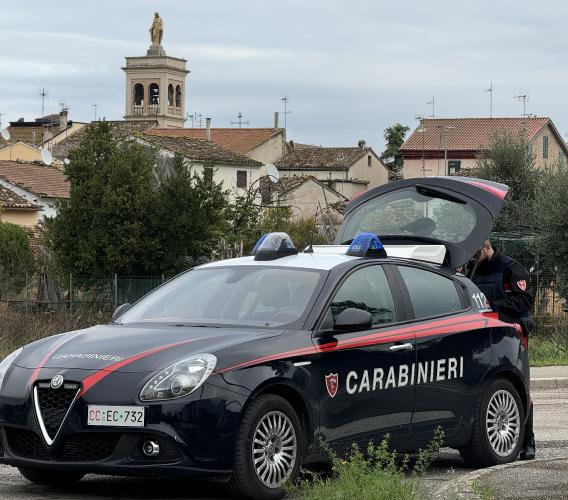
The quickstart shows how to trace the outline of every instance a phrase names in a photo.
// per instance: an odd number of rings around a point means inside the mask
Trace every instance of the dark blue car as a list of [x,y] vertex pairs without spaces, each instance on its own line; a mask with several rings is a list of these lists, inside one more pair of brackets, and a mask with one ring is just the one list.
[[19,349],[0,363],[0,462],[17,467],[26,478],[37,483],[70,483],[88,473],[127,475],[185,475],[227,482],[237,495],[255,498],[279,498],[285,482],[295,479],[301,464],[326,459],[321,440],[340,453],[356,443],[363,446],[388,432],[397,450],[414,450],[430,442],[436,427],[443,427],[447,446],[458,448],[467,461],[480,467],[516,460],[522,441],[526,410],[529,405],[527,343],[519,326],[500,322],[477,287],[457,271],[482,244],[503,204],[507,186],[469,178],[425,178],[400,181],[364,193],[349,204],[335,245],[310,247],[299,253],[285,234],[271,233],[256,246],[253,256],[210,263],[181,274],[134,304],[118,309],[112,324],[52,336]]

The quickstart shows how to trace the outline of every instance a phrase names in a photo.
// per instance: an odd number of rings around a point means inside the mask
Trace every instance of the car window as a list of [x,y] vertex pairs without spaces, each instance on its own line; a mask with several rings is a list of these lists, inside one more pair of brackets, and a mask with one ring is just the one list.
[[453,281],[439,274],[418,268],[405,266],[398,267],[409,294],[416,318],[421,318],[445,314],[462,310],[463,306],[460,297]]
[[331,313],[334,321],[341,312],[348,308],[355,308],[364,310],[370,312],[373,317],[373,325],[395,322],[395,309],[393,297],[384,271],[381,266],[367,266],[352,273],[342,284],[336,294],[330,306]]

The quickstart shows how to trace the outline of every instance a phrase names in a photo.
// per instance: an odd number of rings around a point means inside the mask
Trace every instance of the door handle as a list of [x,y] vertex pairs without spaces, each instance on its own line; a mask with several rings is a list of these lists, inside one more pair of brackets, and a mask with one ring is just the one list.
[[406,350],[411,350],[414,348],[413,344],[409,343],[406,343],[402,344],[395,344],[389,347],[389,350],[394,352]]

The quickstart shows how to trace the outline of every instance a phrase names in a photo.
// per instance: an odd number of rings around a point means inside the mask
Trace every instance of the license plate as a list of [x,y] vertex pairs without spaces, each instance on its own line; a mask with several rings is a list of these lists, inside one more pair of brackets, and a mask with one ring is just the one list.
[[144,427],[145,423],[145,408],[134,406],[110,406],[88,405],[88,409],[87,424],[94,426],[106,426],[129,427]]

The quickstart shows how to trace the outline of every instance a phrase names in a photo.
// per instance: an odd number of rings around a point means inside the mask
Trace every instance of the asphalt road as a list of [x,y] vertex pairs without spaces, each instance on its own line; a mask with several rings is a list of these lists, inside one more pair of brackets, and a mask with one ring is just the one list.
[[[527,463],[523,468],[527,473],[520,474],[513,468],[509,471],[498,471],[487,474],[487,482],[492,486],[497,498],[534,498],[529,493],[547,492],[547,498],[562,498],[553,494],[567,491],[568,461],[559,458],[568,458],[568,389],[532,391],[535,404],[535,432],[537,440],[537,458],[558,459],[548,464],[541,462]],[[80,482],[65,489],[46,487],[32,484],[19,475],[16,469],[0,465],[0,498],[5,499],[31,500],[48,499],[82,500],[123,499],[175,499],[190,498],[211,499],[228,498],[223,488],[216,484],[197,483],[190,480],[126,478],[91,475],[87,476]],[[425,494],[433,494],[446,483],[473,470],[466,467],[457,453],[451,450],[443,450],[431,469],[422,481]]]

